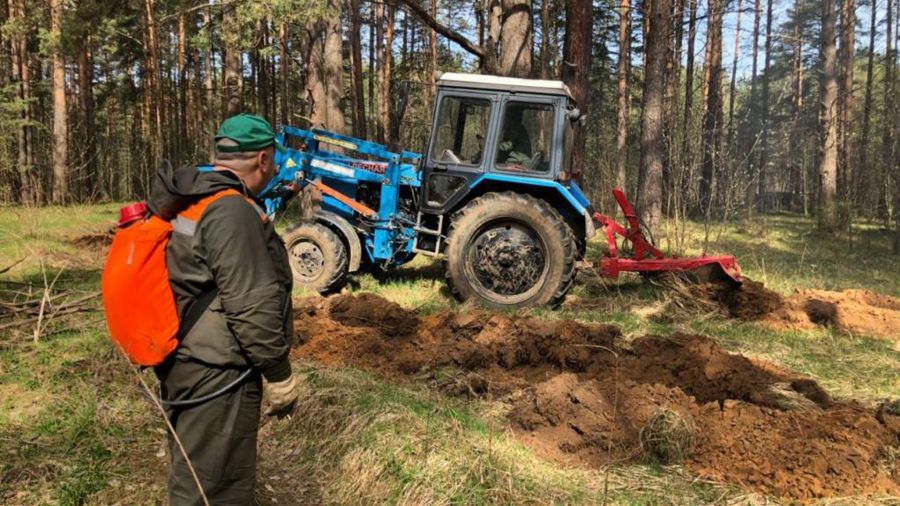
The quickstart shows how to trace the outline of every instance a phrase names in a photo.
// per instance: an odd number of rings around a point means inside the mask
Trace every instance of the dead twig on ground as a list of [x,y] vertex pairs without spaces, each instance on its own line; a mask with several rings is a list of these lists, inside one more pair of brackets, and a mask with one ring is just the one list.
[[0,274],[3,274],[11,270],[12,268],[21,263],[27,258],[23,257],[21,258],[10,265],[1,269],[0,270]]

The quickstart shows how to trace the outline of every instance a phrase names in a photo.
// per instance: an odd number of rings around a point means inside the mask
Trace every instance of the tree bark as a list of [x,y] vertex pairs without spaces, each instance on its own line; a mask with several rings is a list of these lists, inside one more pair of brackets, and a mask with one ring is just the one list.
[[94,65],[91,50],[91,38],[88,34],[81,39],[81,44],[78,50],[78,86],[79,90],[78,99],[80,118],[82,125],[80,136],[84,141],[79,159],[80,170],[86,176],[82,178],[85,190],[84,196],[93,197],[95,191],[101,188],[97,171],[97,150],[96,139],[93,89],[94,71]]
[[631,56],[630,34],[630,0],[620,0],[619,7],[619,30],[618,39],[619,51],[617,67],[617,88],[618,100],[616,154],[616,187],[625,191],[627,179],[627,150],[629,107],[630,103],[628,85],[629,87],[630,60]]
[[799,142],[800,138],[801,115],[803,106],[803,70],[803,33],[801,29],[801,23],[798,15],[802,0],[795,0],[794,7],[795,20],[793,30],[793,67],[792,90],[792,110],[789,137],[790,168],[790,178],[789,190],[793,200],[792,207],[796,207],[796,200],[801,192],[801,173],[803,169],[800,156],[795,155],[800,152]]
[[650,11],[649,35],[646,40],[646,64],[643,91],[643,99],[641,143],[641,159],[638,197],[641,217],[654,236],[661,226],[662,198],[662,174],[665,161],[664,109],[666,53],[671,35],[672,0],[648,0]]
[[741,23],[743,0],[738,0],[737,7],[737,16],[736,23],[732,65],[729,88],[728,130],[727,146],[731,151],[734,157],[737,151],[734,148],[734,136],[735,132],[734,117],[734,112],[736,85],[737,67],[740,53]]
[[761,116],[762,132],[760,143],[759,171],[758,186],[759,205],[763,208],[766,204],[767,182],[769,146],[770,112],[770,75],[772,40],[773,8],[773,0],[767,0],[766,31],[764,50],[764,67],[762,76],[762,112]]
[[867,52],[866,85],[864,102],[862,130],[860,137],[861,144],[858,154],[859,159],[856,174],[855,190],[861,203],[869,200],[870,194],[870,182],[872,171],[870,166],[869,153],[870,146],[869,137],[871,126],[871,116],[873,97],[873,92],[875,41],[875,37],[877,29],[877,0],[871,0],[871,11],[869,37],[869,43]]
[[690,169],[692,162],[690,155],[690,139],[689,130],[692,120],[694,85],[694,72],[696,29],[698,0],[688,0],[689,9],[688,38],[686,53],[685,78],[685,90],[684,111],[682,125],[682,130],[684,134],[682,138],[682,162],[686,168],[687,173]]
[[397,140],[393,138],[394,131],[392,127],[393,113],[393,102],[391,98],[391,82],[393,75],[393,50],[395,8],[392,2],[385,2],[381,7],[380,15],[381,19],[379,25],[381,29],[380,35],[379,52],[380,56],[379,63],[378,98],[378,115],[377,119],[379,134],[379,139],[392,146]]
[[[713,198],[713,185],[716,178],[720,176],[722,125],[722,98],[721,94],[722,74],[722,26],[724,6],[724,0],[709,0],[709,14],[707,30],[707,45],[709,58],[706,63],[707,71],[707,81],[706,85],[707,93],[704,117],[703,140],[703,155],[702,172],[699,191],[700,203],[700,211],[704,216],[709,213]],[[720,193],[725,189],[720,188]]]
[[50,36],[54,45],[52,56],[53,108],[53,168],[52,201],[56,204],[65,204],[68,196],[68,147],[67,143],[68,129],[68,121],[66,97],[66,75],[65,62],[62,51],[60,38],[62,34],[63,0],[50,0]]
[[756,143],[759,134],[757,94],[756,86],[758,67],[758,61],[760,26],[762,15],[761,0],[754,0],[754,18],[752,36],[752,58],[749,95],[749,144],[746,159],[748,166],[747,173],[750,179],[747,189],[747,197],[746,208],[749,214],[756,205],[756,192],[759,184],[754,184],[758,175],[758,160],[756,156]]
[[212,32],[209,28],[211,23],[211,15],[210,8],[208,5],[204,11],[204,23],[208,28],[207,48],[204,52],[204,81],[203,81],[206,111],[206,129],[204,137],[207,143],[210,161],[215,158],[215,148],[213,138],[216,131],[217,118],[215,102],[215,91],[213,59],[213,47]]
[[[532,68],[532,52],[533,40],[531,0],[501,0],[503,16],[501,28],[501,40],[499,62],[500,71],[503,75],[526,78],[531,76]],[[567,23],[579,20],[571,20],[567,18]],[[569,0],[570,2],[579,0]]]
[[837,224],[837,216],[835,210],[836,178],[838,150],[837,113],[838,86],[837,82],[835,36],[835,0],[823,0],[821,15],[821,35],[820,58],[822,62],[822,71],[820,79],[820,158],[818,166],[819,184],[818,213],[820,228],[833,231]]
[[328,101],[324,73],[325,62],[324,57],[324,24],[321,19],[315,18],[307,21],[306,34],[306,110],[306,114],[310,120],[312,128],[328,128]]
[[886,224],[890,219],[889,211],[891,207],[890,196],[890,187],[893,179],[900,179],[894,175],[895,155],[894,123],[888,111],[895,111],[896,69],[895,56],[896,50],[893,38],[893,0],[886,0],[886,43],[884,63],[884,124],[882,128],[882,138],[881,169],[879,177],[879,185],[880,191],[878,211],[885,219]]
[[327,124],[330,129],[339,133],[345,133],[346,123],[341,105],[344,94],[343,81],[343,58],[341,28],[341,10],[339,0],[329,0],[325,18],[324,61],[323,75],[326,89]]
[[853,196],[851,190],[853,183],[853,134],[854,125],[853,116],[853,90],[855,50],[856,7],[855,0],[841,0],[841,8],[840,21],[841,26],[839,56],[839,61],[838,65],[840,70],[839,83],[838,122],[839,148],[838,175],[839,221],[842,228],[850,224],[850,207]]
[[350,0],[350,29],[349,36],[351,61],[350,66],[352,116],[354,136],[361,138],[367,137],[365,97],[364,99],[361,41],[361,0]]
[[[279,23],[279,49],[280,51],[278,68],[280,85],[279,87],[280,97],[280,103],[279,116],[281,124],[288,124],[289,120],[290,100],[290,85],[289,81],[290,71],[290,58],[288,52],[288,29],[286,23]],[[363,111],[365,110],[363,105]]]
[[[21,31],[14,34],[11,45],[12,53],[13,83],[15,84],[17,99],[21,108],[18,117],[20,123],[16,129],[16,161],[17,165],[20,203],[28,205],[35,203],[36,193],[31,173],[33,163],[32,152],[31,101],[31,76],[28,58],[26,34]],[[10,20],[14,22],[25,22],[26,17],[25,0],[10,0],[9,6]]]
[[223,4],[222,11],[223,18],[222,25],[222,36],[224,44],[223,69],[223,116],[227,118],[238,114],[244,111],[243,96],[243,72],[242,51],[240,45],[240,27],[236,16],[234,4]]
[[161,75],[159,53],[159,43],[155,11],[155,0],[144,0],[147,29],[146,33],[148,45],[147,61],[149,105],[149,112],[153,119],[153,123],[151,140],[154,162],[158,163],[163,157],[163,109],[160,81]]
[[[562,74],[562,79],[569,87],[576,105],[582,113],[587,114],[589,106],[589,96],[592,53],[592,2],[588,0],[568,0],[566,7],[566,26],[564,46],[565,62]],[[571,176],[576,182],[581,182],[585,161],[585,146],[586,136],[584,126],[579,123],[574,130],[574,137],[572,157]],[[530,47],[527,52],[530,56]]]

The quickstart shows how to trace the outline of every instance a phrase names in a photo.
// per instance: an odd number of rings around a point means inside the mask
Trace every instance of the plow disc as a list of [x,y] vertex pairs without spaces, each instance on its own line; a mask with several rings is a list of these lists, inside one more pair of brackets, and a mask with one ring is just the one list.
[[[632,206],[621,189],[614,189],[613,194],[625,217],[628,228],[623,227],[611,218],[599,213],[594,213],[594,220],[602,225],[606,235],[609,251],[600,259],[600,274],[606,277],[617,278],[620,272],[635,272],[648,274],[670,272],[683,273],[689,278],[698,282],[715,281],[728,281],[740,284],[742,280],[741,270],[733,256],[668,257],[648,241],[642,233],[639,220]],[[630,256],[621,256],[616,241],[617,234],[631,242],[633,251]]]

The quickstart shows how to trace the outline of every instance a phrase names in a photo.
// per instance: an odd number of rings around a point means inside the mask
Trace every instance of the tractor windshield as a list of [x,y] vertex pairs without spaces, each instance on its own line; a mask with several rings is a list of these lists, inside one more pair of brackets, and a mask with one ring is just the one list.
[[554,114],[554,106],[547,104],[516,102],[511,102],[506,105],[503,117],[502,135],[498,145],[496,161],[498,168],[505,170],[540,172],[546,172],[550,169],[551,151],[553,140]]
[[444,96],[441,100],[438,112],[438,118],[432,150],[431,157],[436,163],[447,164],[455,164],[476,166],[481,164],[483,154],[484,142],[489,120],[491,104],[490,100],[478,98]]

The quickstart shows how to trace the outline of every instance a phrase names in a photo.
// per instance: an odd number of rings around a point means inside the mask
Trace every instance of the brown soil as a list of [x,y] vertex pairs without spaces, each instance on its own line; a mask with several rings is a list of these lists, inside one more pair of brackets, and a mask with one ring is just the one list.
[[[493,398],[509,404],[509,424],[523,440],[551,458],[591,466],[679,455],[686,466],[700,476],[740,484],[750,489],[796,499],[855,494],[900,494],[900,471],[892,461],[900,450],[900,407],[887,403],[876,411],[856,403],[832,400],[814,381],[770,365],[725,352],[714,340],[698,335],[645,336],[627,343],[616,327],[475,312],[443,313],[422,318],[378,297],[341,295],[328,299],[298,300],[294,323],[302,344],[294,353],[332,365],[351,365],[368,368],[388,376],[422,379],[449,393]],[[647,446],[649,428],[679,427],[670,434],[653,434],[653,447]],[[679,423],[659,424],[660,419]]]
[[746,320],[754,320],[775,328],[788,329],[806,329],[818,327],[831,327],[851,332],[900,341],[900,299],[860,289],[845,290],[840,292],[820,290],[798,290],[788,298],[768,289],[761,283],[746,279],[740,287],[713,283],[697,285],[680,290],[682,294],[713,303],[729,316]]
[[859,333],[893,340],[900,343],[900,299],[875,293],[867,290],[854,289],[839,292],[820,290],[798,290],[784,301],[782,306],[765,317],[764,323],[777,328],[811,328],[817,326],[827,326],[841,329],[853,333]]

